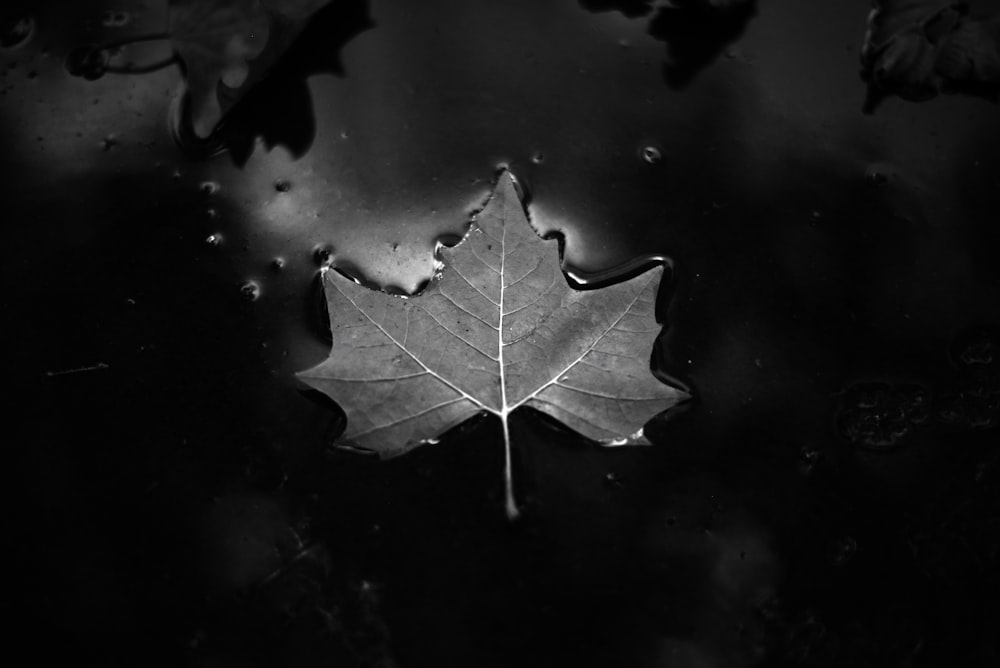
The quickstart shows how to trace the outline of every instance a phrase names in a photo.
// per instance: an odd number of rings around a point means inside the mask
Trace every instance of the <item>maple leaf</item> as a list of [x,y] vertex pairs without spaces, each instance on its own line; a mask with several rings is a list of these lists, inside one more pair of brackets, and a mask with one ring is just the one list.
[[970,17],[968,3],[951,0],[873,0],[861,54],[861,76],[868,85],[868,95],[863,109],[870,114],[887,95],[894,95],[909,101],[926,101],[941,93],[960,92],[995,97],[1000,83],[1000,19],[996,17]]
[[508,418],[512,411],[525,406],[546,413],[586,437],[607,445],[645,442],[641,429],[653,416],[690,397],[685,391],[661,383],[650,371],[651,348],[661,329],[655,318],[655,301],[663,267],[657,267],[626,281],[589,291],[571,289],[560,265],[558,240],[540,238],[528,222],[509,173],[504,173],[492,197],[458,245],[441,250],[443,269],[423,292],[409,299],[372,290],[332,270],[325,273],[324,286],[331,321],[332,349],[326,361],[298,374],[304,382],[334,399],[348,415],[342,442],[391,458],[435,438],[480,412],[493,413],[502,421],[506,458],[506,511],[512,519],[518,514],[513,499]]
[[307,24],[312,16],[332,0],[169,0],[168,32],[174,49],[184,66],[188,90],[191,123],[197,137],[208,137],[227,112],[258,83],[262,80]]

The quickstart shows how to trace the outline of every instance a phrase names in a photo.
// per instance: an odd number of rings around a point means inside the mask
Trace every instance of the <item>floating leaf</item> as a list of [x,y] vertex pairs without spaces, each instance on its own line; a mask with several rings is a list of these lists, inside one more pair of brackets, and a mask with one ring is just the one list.
[[631,279],[596,290],[583,291],[571,288],[560,266],[558,241],[541,239],[528,222],[509,173],[504,175],[486,208],[476,218],[461,244],[441,251],[444,266],[439,276],[419,296],[403,298],[372,290],[333,271],[326,272],[324,282],[333,340],[330,358],[298,376],[339,403],[348,417],[342,442],[389,457],[402,454],[483,411],[497,415],[502,421],[506,453],[507,514],[517,515],[512,492],[508,417],[516,408],[529,407],[544,412],[588,438],[610,445],[643,442],[642,427],[652,417],[689,397],[683,390],[663,384],[650,371],[650,351],[661,329],[653,312],[662,270],[659,266]]

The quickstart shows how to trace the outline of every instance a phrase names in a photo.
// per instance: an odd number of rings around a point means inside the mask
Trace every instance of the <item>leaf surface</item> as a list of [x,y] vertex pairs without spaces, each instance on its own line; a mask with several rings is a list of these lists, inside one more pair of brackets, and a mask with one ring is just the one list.
[[557,239],[542,240],[528,222],[510,175],[505,173],[488,205],[475,219],[462,243],[440,251],[444,266],[439,276],[417,297],[403,298],[372,290],[334,271],[326,272],[324,281],[333,341],[328,359],[298,377],[335,400],[348,416],[342,442],[391,458],[437,437],[481,411],[493,413],[502,419],[506,453],[507,511],[516,516],[511,484],[508,416],[523,405],[544,412],[588,438],[612,445],[643,441],[642,426],[655,415],[688,398],[687,392],[660,382],[650,371],[650,351],[661,329],[653,313],[663,267],[657,267],[631,279],[596,290],[574,290],[561,269]]

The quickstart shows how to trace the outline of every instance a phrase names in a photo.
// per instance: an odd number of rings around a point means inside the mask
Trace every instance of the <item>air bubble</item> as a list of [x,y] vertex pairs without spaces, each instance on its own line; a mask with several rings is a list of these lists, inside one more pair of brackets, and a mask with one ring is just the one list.
[[291,182],[285,179],[282,179],[275,182],[274,187],[277,192],[283,193],[288,192],[291,188]]
[[659,164],[662,160],[662,153],[659,148],[652,145],[646,145],[641,148],[640,153],[641,159],[648,164],[652,165]]
[[240,289],[242,296],[249,301],[255,301],[260,298],[261,290],[261,285],[257,282],[252,280],[243,284]]
[[275,257],[270,264],[271,269],[277,271],[283,270],[286,266],[286,262],[284,258],[280,257]]
[[212,181],[203,181],[199,186],[199,190],[203,193],[207,195],[211,195],[216,193],[220,188],[219,183]]
[[331,267],[334,259],[334,249],[332,245],[328,244],[319,244],[313,248],[313,257],[318,266],[322,269],[327,269]]
[[16,15],[3,18],[0,22],[0,47],[7,49],[11,49],[19,47],[28,41],[34,33],[35,23],[32,17],[23,15],[19,16]]

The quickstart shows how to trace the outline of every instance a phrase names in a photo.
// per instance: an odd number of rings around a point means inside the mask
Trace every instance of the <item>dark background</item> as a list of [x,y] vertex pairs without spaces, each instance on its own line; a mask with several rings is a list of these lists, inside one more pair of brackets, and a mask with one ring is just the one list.
[[[1,599],[11,641],[38,662],[57,659],[108,665],[277,666],[987,666],[998,662],[1000,522],[997,423],[1000,398],[997,200],[1000,184],[1000,128],[995,103],[953,96],[918,104],[889,99],[874,115],[863,115],[864,86],[856,73],[868,2],[760,0],[755,13],[717,29],[641,2],[335,1],[320,14],[269,80],[234,111],[222,140],[231,153],[206,161],[174,144],[167,118],[182,77],[177,69],[88,81],[68,75],[63,61],[74,46],[163,30],[162,3],[5,3],[4,15],[33,17],[35,32],[22,44],[0,50],[4,296],[8,397],[8,592]],[[607,450],[528,413],[513,418],[516,492],[525,517],[513,525],[503,517],[502,440],[496,420],[477,420],[397,460],[380,462],[329,447],[344,424],[335,407],[306,395],[293,374],[325,358],[329,333],[317,276],[324,258],[389,289],[412,291],[430,275],[435,240],[460,234],[505,165],[525,184],[534,225],[564,235],[567,268],[580,278],[605,278],[640,255],[666,255],[675,269],[660,291],[669,324],[653,365],[697,394],[688,411],[651,427],[653,447]],[[139,62],[169,55],[168,43],[153,43],[127,52]],[[129,12],[123,26],[104,13]]]

